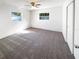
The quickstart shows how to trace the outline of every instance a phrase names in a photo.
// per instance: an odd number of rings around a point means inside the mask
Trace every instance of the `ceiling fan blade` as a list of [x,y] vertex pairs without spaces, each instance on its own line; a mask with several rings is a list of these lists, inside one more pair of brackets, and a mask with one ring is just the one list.
[[26,6],[32,6],[30,5],[23,5]]
[[41,6],[41,4],[37,4],[34,6],[39,7]]
[[38,6],[42,5],[40,3],[36,3],[37,7]]

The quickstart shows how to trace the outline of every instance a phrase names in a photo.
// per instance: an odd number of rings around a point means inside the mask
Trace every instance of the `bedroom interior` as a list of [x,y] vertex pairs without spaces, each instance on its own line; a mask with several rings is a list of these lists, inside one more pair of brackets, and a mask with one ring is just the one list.
[[0,59],[64,59],[79,59],[79,35],[79,19],[79,1],[77,0],[43,0],[45,1],[41,0],[1,0],[0,3]]

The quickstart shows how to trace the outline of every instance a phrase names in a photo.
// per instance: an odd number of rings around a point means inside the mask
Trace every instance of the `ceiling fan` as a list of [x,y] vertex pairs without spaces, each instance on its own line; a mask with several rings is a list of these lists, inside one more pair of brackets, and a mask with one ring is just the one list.
[[38,8],[41,4],[39,2],[41,1],[37,0],[28,0],[30,1],[25,1],[29,3],[28,5],[24,5],[27,6]]

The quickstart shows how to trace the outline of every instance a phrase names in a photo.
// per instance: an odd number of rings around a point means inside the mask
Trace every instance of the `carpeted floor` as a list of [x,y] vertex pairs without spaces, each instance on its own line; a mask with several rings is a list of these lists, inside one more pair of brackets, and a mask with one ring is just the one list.
[[70,52],[70,51],[67,45],[64,40],[63,36],[61,32],[57,32],[45,30],[32,28],[30,28],[26,31],[29,31],[25,33],[20,33],[9,36],[1,40],[0,41],[0,59],[74,59]]

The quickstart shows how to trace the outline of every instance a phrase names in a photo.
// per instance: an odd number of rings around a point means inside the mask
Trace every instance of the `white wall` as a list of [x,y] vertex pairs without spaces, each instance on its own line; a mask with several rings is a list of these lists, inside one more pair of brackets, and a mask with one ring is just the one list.
[[[32,19],[31,25],[32,27],[45,29],[50,30],[62,32],[62,7],[61,6],[57,6],[55,7],[54,7],[47,9],[36,10],[32,11],[32,15],[30,16],[32,16],[31,21]],[[49,13],[50,15],[49,16],[49,20],[39,20],[39,14],[42,13]]]
[[[13,34],[18,31],[22,29],[30,27],[28,26],[29,24],[29,11],[25,9],[26,10],[20,10],[16,7],[11,5],[6,4],[2,4],[1,6],[0,4],[0,39],[12,34]],[[16,12],[17,12],[17,11],[22,13],[22,21],[15,23],[14,24],[12,20],[11,22],[11,12],[14,12],[12,11]]]
[[[78,46],[79,46],[79,0],[75,0],[75,40],[74,44]],[[76,59],[79,59],[79,47],[77,50],[75,47],[74,51],[75,49],[74,53],[76,54],[74,54]]]

